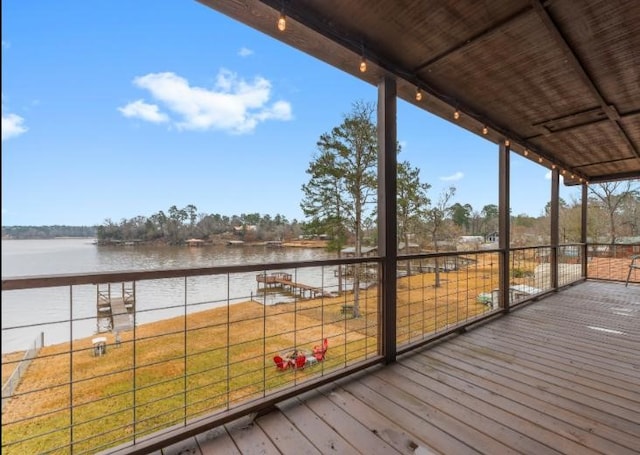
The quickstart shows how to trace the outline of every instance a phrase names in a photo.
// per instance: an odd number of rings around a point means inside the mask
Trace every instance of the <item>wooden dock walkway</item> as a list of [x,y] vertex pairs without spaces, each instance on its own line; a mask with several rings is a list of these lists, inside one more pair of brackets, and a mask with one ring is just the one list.
[[256,275],[256,280],[258,284],[258,290],[260,290],[260,283],[263,283],[263,289],[276,288],[274,287],[281,288],[292,293],[297,293],[305,299],[307,292],[310,298],[315,298],[319,296],[330,296],[331,294],[321,288],[305,284],[292,281],[292,275],[288,273],[279,272],[267,275],[263,274]]
[[127,284],[123,283],[115,286],[108,284],[101,288],[98,284],[97,293],[97,333],[112,331],[116,333],[133,329],[133,323],[130,315],[135,311],[135,294],[133,284]]
[[110,303],[111,307],[112,321],[112,331],[117,332],[125,331],[133,329],[133,325],[130,317],[129,312],[125,304],[125,300],[122,298],[111,298]]

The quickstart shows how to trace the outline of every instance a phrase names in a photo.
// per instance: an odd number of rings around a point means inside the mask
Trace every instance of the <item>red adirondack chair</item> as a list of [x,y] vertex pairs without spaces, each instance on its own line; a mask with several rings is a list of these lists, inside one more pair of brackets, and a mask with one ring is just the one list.
[[323,343],[322,347],[318,346],[319,345],[314,346],[313,351],[314,357],[319,361],[321,361],[325,359],[327,348],[328,350],[328,340],[326,337],[323,341]]
[[273,359],[277,369],[282,371],[288,369],[290,365],[289,366],[289,362],[284,360],[281,356],[277,355]]
[[294,366],[296,369],[300,369],[305,367],[306,361],[307,360],[305,356],[301,354],[296,357]]

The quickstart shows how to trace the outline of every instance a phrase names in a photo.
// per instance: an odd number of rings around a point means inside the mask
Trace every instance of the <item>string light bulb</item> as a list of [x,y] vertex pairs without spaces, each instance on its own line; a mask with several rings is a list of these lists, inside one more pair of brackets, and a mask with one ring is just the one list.
[[552,164],[552,169],[555,169],[556,167],[556,165],[554,164]]
[[281,12],[279,18],[277,22],[277,27],[280,32],[284,32],[286,28],[286,18],[283,12]]
[[510,142],[509,140],[505,140],[505,143],[504,143],[506,147],[509,147],[510,146]]
[[562,171],[563,176],[564,175],[566,175],[566,171],[564,168]]
[[361,59],[361,61],[359,67],[360,72],[364,73],[365,72],[367,71],[367,66],[366,61],[364,57],[364,55]]
[[543,158],[541,157],[539,157],[538,160],[539,163],[542,163],[543,162]]
[[422,99],[422,93],[419,87],[417,87],[415,97],[416,101],[421,101]]
[[482,134],[485,135],[489,134],[488,133],[488,129],[487,126],[483,126],[482,130]]
[[365,57],[364,44],[365,43],[361,43],[361,60],[359,66],[359,71],[363,73],[367,71],[367,65]]
[[454,119],[457,120],[460,118],[460,114],[459,110],[456,109],[453,115]]
[[525,157],[529,155],[529,153],[528,149],[525,148],[524,151],[524,155]]

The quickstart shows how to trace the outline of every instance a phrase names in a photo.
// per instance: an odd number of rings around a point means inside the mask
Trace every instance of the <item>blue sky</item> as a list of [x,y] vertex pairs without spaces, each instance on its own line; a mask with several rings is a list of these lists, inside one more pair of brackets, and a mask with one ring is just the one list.
[[[340,123],[355,101],[377,101],[376,88],[193,1],[116,0],[105,2],[2,0],[2,225],[92,225],[141,215],[146,217],[175,205],[180,208],[193,203],[199,212],[229,215],[245,213],[280,214],[301,220],[301,185],[307,181],[306,169],[314,156],[318,137]],[[468,203],[479,212],[485,204],[497,204],[497,146],[405,102],[398,101],[398,138],[404,148],[399,158],[421,169],[421,180],[432,185],[429,195],[435,201],[443,190],[452,185],[457,189],[454,202]],[[512,193],[512,213],[539,216],[550,197],[548,170],[512,155],[512,178],[520,187]],[[569,201],[579,192],[562,188],[560,195]]]

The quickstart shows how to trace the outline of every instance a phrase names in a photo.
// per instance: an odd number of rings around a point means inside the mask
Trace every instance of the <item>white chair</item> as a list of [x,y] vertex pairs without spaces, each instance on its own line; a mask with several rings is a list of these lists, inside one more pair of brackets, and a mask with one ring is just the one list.
[[107,338],[105,337],[97,337],[92,339],[93,347],[93,355],[97,357],[106,354],[106,344]]

